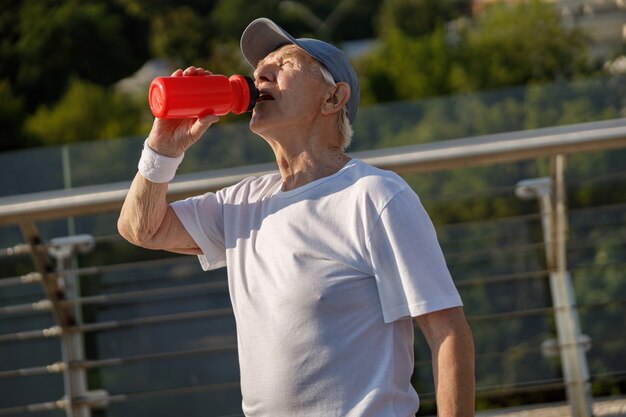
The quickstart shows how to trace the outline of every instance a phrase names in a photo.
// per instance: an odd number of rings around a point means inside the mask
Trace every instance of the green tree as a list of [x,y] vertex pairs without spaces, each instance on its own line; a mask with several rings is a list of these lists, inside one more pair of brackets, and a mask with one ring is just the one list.
[[182,7],[188,7],[201,14],[209,14],[214,7],[217,0],[114,0],[115,3],[124,10],[124,12],[130,15],[146,18],[149,20],[173,8]]
[[26,110],[31,111],[43,103],[50,104],[62,95],[71,76],[76,76],[105,86],[127,75],[143,64],[147,56],[147,48],[142,48],[146,41],[141,36],[141,22],[124,15],[105,1],[70,0],[62,3],[50,0],[24,0],[5,12],[0,20],[0,33],[8,35],[9,41],[3,39],[0,58],[3,64],[0,70],[0,77],[9,79],[16,94],[23,98]]
[[68,90],[54,107],[42,106],[26,122],[26,132],[38,138],[47,145],[70,143],[98,139],[114,138],[136,134],[147,134],[149,129],[146,105],[144,101],[138,102],[121,93],[114,92],[103,87],[83,80],[75,79],[70,82]]
[[536,0],[511,5],[499,5],[488,8],[464,34],[459,50],[459,66],[451,80],[454,91],[473,91],[497,87],[549,81],[560,79],[571,79],[581,74],[588,74],[590,70],[588,63],[587,42],[581,30],[564,28],[556,9],[553,5]]
[[13,94],[10,84],[7,80],[0,80],[0,130],[2,134],[0,142],[0,152],[27,146],[35,144],[32,139],[24,134],[23,126],[26,115],[23,108],[23,100]]
[[415,38],[406,36],[399,32],[394,32],[385,37],[382,43],[374,52],[360,60],[356,65],[360,74],[363,102],[369,103],[427,97],[450,93],[448,75],[454,62],[454,51],[446,44],[443,30],[439,29],[430,34]]
[[587,56],[587,42],[579,30],[564,28],[553,5],[537,1],[525,2],[513,5],[492,6],[465,29],[460,29],[456,39],[452,39],[448,30],[439,25],[431,32],[423,34],[427,27],[411,26],[410,19],[403,20],[403,9],[407,15],[416,14],[427,2],[404,0],[387,0],[380,9],[384,11],[381,23],[385,21],[381,45],[357,64],[362,78],[363,99],[365,103],[435,96],[461,92],[477,91],[501,87],[546,82],[561,79],[571,79],[592,73]]
[[385,37],[391,32],[398,31],[405,35],[412,37],[416,37],[432,33],[436,29],[444,25],[448,22],[463,15],[467,15],[469,11],[470,2],[460,1],[418,0],[385,0],[382,3],[378,12],[377,22],[377,31],[379,35]]
[[339,42],[347,40],[373,38],[375,34],[373,23],[373,16],[377,16],[378,2],[360,2],[356,0],[324,0],[286,1],[280,0],[278,4],[279,18],[280,24],[297,37],[313,37],[329,41]]
[[211,13],[211,25],[213,26],[217,40],[239,39],[243,31],[250,22],[256,18],[263,16],[271,18],[277,17],[279,0],[266,0],[254,2],[243,0],[218,0],[217,3]]
[[206,18],[188,7],[178,7],[169,9],[156,16],[152,20],[150,44],[153,55],[161,58],[172,59],[179,62],[185,67],[201,60],[205,61],[209,53],[209,26]]

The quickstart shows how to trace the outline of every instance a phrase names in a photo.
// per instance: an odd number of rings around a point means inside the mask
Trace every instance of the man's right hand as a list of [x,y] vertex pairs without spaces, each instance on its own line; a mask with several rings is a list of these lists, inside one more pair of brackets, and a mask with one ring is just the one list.
[[[155,118],[151,131],[148,137],[147,143],[153,150],[162,155],[172,157],[177,157],[181,155],[196,142],[197,142],[211,125],[219,121],[219,117],[212,115],[208,115],[197,119],[163,119]],[[171,76],[205,76],[213,74],[202,68],[198,68],[191,66],[184,70],[178,69]]]

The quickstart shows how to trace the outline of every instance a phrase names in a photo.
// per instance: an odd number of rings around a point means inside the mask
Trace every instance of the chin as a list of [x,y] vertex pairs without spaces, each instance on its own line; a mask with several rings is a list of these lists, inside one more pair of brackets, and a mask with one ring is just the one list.
[[259,124],[257,120],[256,121],[254,116],[250,119],[249,123],[249,127],[252,132],[258,134],[259,132],[258,133]]
[[249,123],[249,127],[251,131],[259,135],[265,131],[272,126],[272,123],[265,117],[255,112],[253,112]]

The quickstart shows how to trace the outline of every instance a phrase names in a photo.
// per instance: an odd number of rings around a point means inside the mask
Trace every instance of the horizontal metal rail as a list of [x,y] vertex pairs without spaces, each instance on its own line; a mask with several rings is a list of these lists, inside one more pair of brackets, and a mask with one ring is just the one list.
[[[398,172],[425,172],[510,162],[561,154],[621,148],[626,147],[626,118],[549,128],[456,139],[416,145],[352,153],[353,157],[361,159],[373,165]],[[120,209],[129,187],[129,181],[109,184],[0,198],[0,226],[113,211]],[[250,175],[260,175],[277,171],[274,163],[268,163],[178,176],[169,186],[168,198],[175,200],[219,189],[237,182]]]
[[[163,352],[133,356],[94,360],[77,361],[69,364],[69,366],[89,369],[118,366],[148,361],[152,361],[176,359],[185,357],[226,352],[236,352],[238,346],[232,340],[225,344],[200,348],[169,352]],[[0,371],[0,379],[22,377],[27,377],[52,374],[63,372],[68,365],[63,362],[57,362],[48,365],[10,370],[4,371]]]
[[[154,397],[166,394],[170,394],[174,395],[217,390],[239,389],[240,385],[237,380],[232,382],[228,382],[208,384],[152,390],[140,391],[118,394],[107,395],[101,398],[92,399],[88,398],[76,398],[72,399],[74,403],[97,406],[101,405],[104,400],[108,404],[109,403],[126,402],[134,399]],[[68,401],[66,397],[60,400],[0,409],[0,415],[6,415],[22,413],[31,413],[65,409]]]
[[191,320],[207,318],[232,316],[232,308],[221,308],[216,309],[150,316],[146,317],[130,319],[91,323],[72,326],[64,329],[56,325],[46,329],[32,330],[0,335],[0,343],[38,339],[61,336],[65,333],[76,332],[94,332],[114,330],[126,327],[132,327],[146,325],[152,325],[168,323],[179,321]]
[[[228,287],[226,281],[184,285],[146,290],[129,291],[124,293],[108,294],[80,297],[61,301],[60,304],[64,306],[79,305],[108,305],[123,302],[137,302],[152,298],[167,299],[189,296],[195,296],[200,293],[227,291]],[[13,305],[0,307],[0,314],[15,314],[45,311],[50,311],[52,307],[47,298],[33,303]]]
[[15,277],[11,277],[0,279],[0,288],[5,287],[19,285],[40,283],[42,280],[42,275],[37,272],[30,272],[30,273],[23,275]]
[[[83,276],[87,276],[107,273],[121,271],[126,271],[130,269],[141,269],[158,268],[180,264],[197,264],[188,257],[180,256],[174,256],[165,258],[142,261],[136,261],[109,265],[97,266],[93,266],[50,273],[48,277],[53,278],[57,278],[65,276],[69,274],[75,274]],[[41,273],[35,272],[31,272],[24,275],[13,277],[9,277],[0,279],[0,287],[39,283],[42,279]],[[154,282],[155,278],[151,277],[151,282]]]

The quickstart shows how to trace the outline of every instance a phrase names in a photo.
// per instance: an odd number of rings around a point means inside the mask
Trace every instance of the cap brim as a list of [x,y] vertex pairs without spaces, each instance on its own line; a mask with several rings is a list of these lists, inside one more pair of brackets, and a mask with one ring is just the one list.
[[240,43],[241,51],[248,62],[255,68],[260,60],[264,58],[270,53],[287,44],[293,44],[298,45],[298,41],[270,20],[266,18],[258,18],[248,25],[242,35]]

